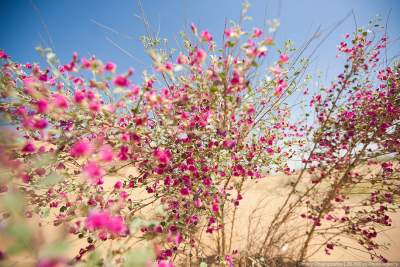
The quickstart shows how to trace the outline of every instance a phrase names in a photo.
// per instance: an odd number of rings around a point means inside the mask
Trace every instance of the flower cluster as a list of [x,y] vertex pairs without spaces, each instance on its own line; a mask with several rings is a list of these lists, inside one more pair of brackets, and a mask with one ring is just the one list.
[[[339,224],[343,232],[357,235],[359,243],[370,251],[378,247],[373,240],[378,233],[370,224],[391,225],[386,210],[395,207],[392,188],[398,185],[398,163],[382,162],[380,172],[370,176],[361,174],[355,167],[365,163],[379,165],[374,158],[390,153],[399,154],[399,66],[380,69],[377,75],[378,87],[370,78],[379,60],[379,51],[385,47],[386,37],[375,44],[364,32],[355,34],[351,44],[341,43],[339,49],[347,58],[345,70],[332,85],[313,97],[309,105],[317,117],[311,128],[305,119],[293,122],[286,99],[298,89],[297,81],[303,73],[290,64],[291,49],[280,49],[276,59],[272,57],[273,38],[258,28],[246,32],[241,25],[234,24],[225,29],[222,48],[217,50],[213,35],[207,30],[200,31],[192,24],[192,38],[184,36],[184,48],[178,53],[166,57],[153,47],[148,52],[153,62],[153,71],[143,73],[142,81],[135,85],[132,78],[136,73],[131,69],[121,72],[113,62],[104,63],[95,57],[81,58],[75,53],[68,64],[58,64],[50,50],[43,50],[48,66],[15,63],[1,50],[0,109],[3,123],[0,138],[0,166],[8,173],[0,181],[1,192],[8,195],[21,194],[25,201],[22,213],[31,218],[33,213],[52,220],[55,226],[64,225],[70,234],[88,242],[70,264],[80,262],[84,256],[104,243],[118,240],[123,245],[112,248],[109,265],[129,262],[129,252],[138,239],[152,240],[156,245],[154,258],[159,266],[170,266],[175,258],[189,253],[193,247],[200,246],[199,238],[204,233],[217,238],[216,254],[225,265],[234,266],[237,251],[232,248],[232,234],[228,239],[229,213],[234,217],[244,195],[244,185],[247,181],[260,179],[271,173],[295,174],[288,164],[289,159],[305,150],[308,140],[313,140],[297,181],[291,185],[293,189],[266,233],[260,252],[266,255],[275,251],[276,244],[289,242],[279,230],[306,202],[308,210],[300,216],[312,222],[299,253],[300,261],[305,258],[309,244],[325,220]],[[352,209],[345,190],[365,182],[379,185],[362,204],[369,212],[359,208]],[[266,57],[271,57],[274,62],[267,68],[268,77],[255,76]],[[305,192],[296,190],[306,171],[311,179]],[[341,244],[329,239],[326,244],[327,253]],[[51,266],[52,259],[43,258],[40,266]],[[21,218],[15,214],[9,220]]]

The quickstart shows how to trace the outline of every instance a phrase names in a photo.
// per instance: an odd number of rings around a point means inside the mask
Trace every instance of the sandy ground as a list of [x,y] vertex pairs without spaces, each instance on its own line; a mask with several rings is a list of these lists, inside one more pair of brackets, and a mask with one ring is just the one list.
[[[280,203],[282,202],[287,192],[284,188],[289,178],[285,176],[275,175],[256,181],[249,181],[246,185],[246,191],[239,207],[237,215],[237,221],[234,230],[233,247],[240,250],[252,245],[248,240],[249,218],[255,208],[263,206],[264,208],[259,210],[257,214],[261,216],[258,221],[255,217],[251,224],[263,231],[268,224]],[[391,228],[381,234],[379,238],[380,241],[391,243],[390,249],[381,252],[391,261],[400,261],[400,213],[392,214],[393,223]],[[334,250],[331,256],[327,256],[322,249],[309,259],[312,261],[368,261],[369,257],[360,252],[350,251],[338,248]],[[50,224],[46,224],[42,227],[38,227],[33,221],[32,225],[36,234],[40,236],[42,244],[50,244],[56,240],[65,238],[60,234],[59,228],[55,227]],[[21,255],[4,265],[0,264],[2,266],[33,266],[32,257],[28,255]],[[71,245],[69,250],[65,253],[70,257],[76,255],[78,249],[83,240],[70,239],[69,237],[68,241]],[[6,249],[8,242],[4,236],[0,236],[0,249]],[[131,173],[135,171],[131,169],[126,171]],[[139,196],[145,194],[138,192]],[[111,179],[107,182],[112,183]]]
[[[248,217],[253,209],[261,203],[260,207],[265,203],[265,208],[261,210],[262,220],[261,224],[268,224],[277,209],[282,202],[287,192],[284,188],[284,184],[288,181],[288,177],[276,175],[257,181],[258,182],[251,181],[248,188],[240,205],[238,218],[240,218],[238,227],[236,229],[236,234],[242,241],[246,239],[247,232],[243,233],[243,229],[247,229],[248,223]],[[380,233],[378,238],[379,242],[387,243],[391,244],[388,250],[381,250],[381,254],[391,261],[400,261],[400,211],[394,214],[391,214],[392,226],[383,232]],[[351,251],[339,248],[335,248],[330,256],[326,255],[323,249],[318,251],[315,255],[310,258],[310,261],[368,261],[370,260],[369,256],[364,253],[355,251]],[[243,242],[237,242],[243,245]]]

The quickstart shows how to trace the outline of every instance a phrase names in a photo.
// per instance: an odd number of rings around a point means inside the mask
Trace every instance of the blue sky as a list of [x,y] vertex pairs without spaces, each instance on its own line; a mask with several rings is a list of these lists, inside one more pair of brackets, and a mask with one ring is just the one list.
[[[149,62],[139,40],[140,36],[144,34],[143,24],[134,14],[141,14],[137,0],[119,0],[115,1],[97,0],[64,0],[60,1],[42,0],[2,0],[0,21],[3,29],[0,39],[0,45],[14,60],[23,63],[41,60],[34,48],[39,44],[44,43],[55,47],[56,53],[62,62],[67,62],[75,51],[84,56],[95,55],[104,61],[112,60],[117,63],[120,72],[132,67],[138,71],[142,70],[143,66],[122,52],[114,44],[122,48],[141,61]],[[250,0],[251,6],[249,14],[254,19],[246,24],[251,29],[254,25],[263,26],[265,19],[280,18],[281,26],[276,36],[279,44],[288,39],[292,39],[298,47],[320,26],[326,30],[354,9],[355,17],[349,17],[326,41],[317,51],[311,72],[318,70],[332,74],[337,72],[339,64],[335,60],[336,51],[335,47],[345,33],[354,31],[355,19],[359,26],[366,24],[379,13],[385,21],[390,9],[391,13],[389,18],[388,31],[392,39],[400,38],[400,0],[342,0],[330,1],[296,0]],[[242,1],[236,0],[142,0],[143,9],[156,31],[159,29],[161,37],[169,38],[171,47],[175,47],[179,32],[193,22],[201,29],[207,29],[217,37],[221,36],[226,19],[238,19],[240,13]],[[389,51],[393,55],[399,53],[397,41]],[[106,26],[100,26],[93,21]],[[114,29],[109,31],[106,27]]]

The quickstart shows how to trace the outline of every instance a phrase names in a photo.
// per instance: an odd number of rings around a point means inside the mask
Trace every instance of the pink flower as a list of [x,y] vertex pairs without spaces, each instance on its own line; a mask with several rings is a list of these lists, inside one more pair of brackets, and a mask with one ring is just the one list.
[[118,190],[122,188],[122,182],[121,181],[117,181],[114,185],[114,189]]
[[219,211],[219,203],[218,202],[214,200],[212,204],[212,210],[214,213],[218,213]]
[[113,83],[117,86],[124,87],[130,86],[129,85],[129,80],[125,77],[121,75],[114,77]]
[[81,59],[82,65],[82,67],[88,69],[91,67],[91,62],[86,59],[87,58],[83,58]]
[[165,65],[165,69],[168,71],[171,71],[173,68],[173,64],[171,62],[167,62]]
[[286,64],[288,62],[289,58],[287,54],[281,54],[279,58],[279,64]]
[[111,72],[114,72],[116,68],[116,66],[113,62],[109,62],[104,66],[104,70]]
[[113,151],[110,145],[104,145],[100,148],[99,155],[101,160],[107,162],[109,162],[113,160]]
[[238,85],[240,84],[242,80],[238,72],[239,71],[234,71],[233,76],[231,80],[231,84],[234,86]]
[[207,55],[205,51],[202,49],[197,49],[196,56],[196,57],[201,64],[205,59]]
[[203,185],[207,186],[205,187],[210,187],[212,184],[212,180],[209,178],[204,178],[203,181]]
[[180,119],[185,120],[187,120],[190,116],[189,112],[182,112],[180,116]]
[[263,32],[262,31],[262,30],[258,28],[254,28],[253,31],[253,37],[257,37],[261,36]]
[[35,152],[35,147],[31,142],[27,142],[24,146],[21,151],[27,153],[31,153]]
[[15,112],[18,116],[25,117],[27,114],[28,116],[28,110],[26,106],[22,106],[18,107],[15,111]]
[[181,65],[187,64],[188,62],[188,58],[181,52],[178,57],[177,59],[177,63]]
[[103,183],[102,177],[104,173],[104,172],[99,165],[95,164],[97,163],[90,161],[86,163],[86,164],[84,167],[84,171],[85,175],[89,178],[92,183],[93,184],[98,185]]
[[54,97],[54,102],[55,106],[63,109],[67,109],[69,105],[68,104],[67,100],[66,100],[65,96],[64,96],[60,94],[55,94]]
[[234,31],[230,28],[226,29],[224,31],[225,36],[230,37],[232,36],[233,32]]
[[227,149],[231,149],[235,147],[236,143],[234,140],[225,140],[223,143],[223,147]]
[[86,140],[82,140],[77,142],[71,147],[70,152],[70,154],[71,156],[77,158],[75,157],[87,156],[91,151],[91,143]]
[[267,37],[264,41],[263,43],[266,45],[271,45],[275,42],[274,41],[272,37]]
[[34,122],[32,118],[28,117],[26,118],[24,118],[22,122],[22,126],[26,129],[32,129],[34,124]]
[[107,240],[108,236],[108,233],[106,231],[102,231],[98,233],[98,238],[99,236],[100,240],[104,241]]
[[93,101],[89,103],[89,109],[94,112],[98,112],[100,110],[100,106],[101,106],[99,102],[97,101]]
[[32,177],[26,173],[23,173],[21,176],[22,181],[25,183],[29,183],[32,179]]
[[168,164],[171,159],[172,155],[171,151],[169,150],[157,149],[153,152],[153,156],[157,158],[159,162],[159,163],[164,164]]
[[64,265],[65,264],[65,260],[58,258],[41,258],[37,264],[37,267],[60,267]]
[[42,113],[42,114],[47,112],[48,108],[48,101],[44,99],[40,99],[42,100],[39,100],[35,103],[37,108],[37,113]]
[[110,232],[114,234],[118,234],[121,235],[125,233],[127,229],[127,228],[122,217],[120,216],[112,216],[114,217],[109,217],[108,221],[106,223],[106,229]]
[[274,94],[279,97],[280,96],[281,96],[284,91],[288,86],[285,80],[279,80],[278,85],[275,89],[275,90]]
[[196,198],[196,200],[194,200],[194,203],[195,207],[200,208],[202,206],[202,202],[200,198]]
[[128,197],[129,196],[127,192],[125,191],[121,191],[119,195],[120,196],[122,200],[126,200]]
[[202,49],[196,48],[194,53],[193,53],[191,57],[192,57],[191,65],[201,65],[203,63],[207,56],[206,52]]
[[159,261],[157,265],[157,267],[173,267],[175,266],[171,263],[165,260],[161,260],[163,261]]
[[191,29],[194,34],[197,34],[197,28],[194,23],[191,23]]
[[89,213],[89,215],[86,220],[86,228],[91,231],[92,231],[104,228],[107,225],[110,218],[110,216],[108,212],[104,211],[100,211],[96,212],[93,212]]
[[213,40],[213,36],[206,30],[202,32],[201,35],[201,39],[206,42],[211,42]]
[[111,233],[120,235],[125,233],[127,231],[127,227],[124,222],[123,218],[120,216],[112,216],[106,211],[96,211],[98,212],[93,212],[89,213],[85,223],[86,224],[86,228],[90,231],[99,230],[106,230]]
[[118,158],[121,160],[126,160],[130,157],[128,157],[129,148],[126,146],[121,146],[120,150],[118,154]]
[[383,131],[386,131],[389,127],[390,129],[390,124],[389,124],[385,122],[380,125],[380,129]]
[[183,239],[181,234],[178,232],[175,237],[175,244],[178,245],[182,242]]
[[8,57],[8,55],[2,50],[0,50],[0,58],[5,59],[9,58]]
[[225,256],[225,261],[227,262],[229,267],[234,267],[234,265],[233,261],[232,256],[228,255]]
[[184,187],[185,188],[181,188],[180,191],[180,192],[182,196],[186,196],[190,194],[190,190],[188,188]]
[[249,107],[247,111],[247,114],[252,115],[256,112],[254,111],[256,111],[254,106],[253,105]]
[[74,97],[74,101],[77,103],[81,103],[85,98],[85,94],[81,91],[76,91]]
[[33,125],[34,128],[38,129],[42,130],[40,129],[45,129],[48,125],[48,124],[47,120],[43,119],[39,119],[35,120],[35,121]]
[[393,172],[393,164],[389,162],[385,162],[381,164],[382,167],[385,172]]
[[132,95],[136,98],[138,95],[140,90],[139,86],[136,85],[132,87],[131,91]]
[[35,173],[40,176],[42,176],[46,173],[46,169],[42,168],[39,168],[35,170]]
[[167,175],[164,179],[164,185],[166,186],[170,186],[171,184],[171,178],[168,176]]
[[34,91],[34,88],[37,87],[38,83],[37,79],[33,77],[27,77],[23,79],[24,88],[24,92],[30,95],[32,95]]

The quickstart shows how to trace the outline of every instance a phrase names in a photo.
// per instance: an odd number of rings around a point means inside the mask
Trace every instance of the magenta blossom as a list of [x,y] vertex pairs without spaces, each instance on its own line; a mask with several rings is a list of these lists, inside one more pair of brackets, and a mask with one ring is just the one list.
[[35,147],[31,142],[27,142],[24,146],[21,151],[27,153],[31,153],[35,152]]
[[211,42],[213,40],[213,36],[206,30],[202,32],[201,35],[202,40],[206,42]]
[[104,183],[103,182],[102,177],[104,174],[104,172],[99,165],[94,162],[89,161],[84,167],[84,172],[86,176],[90,179],[91,183],[96,185]]
[[125,87],[129,86],[129,81],[125,76],[119,75],[120,76],[116,76],[114,80],[113,81],[113,82],[116,86]]
[[58,258],[43,258],[42,260],[41,258],[37,264],[37,267],[59,267],[67,265],[65,263],[66,261],[62,259]]
[[108,223],[110,216],[108,212],[104,211],[100,211],[98,212],[91,212],[87,218],[86,221],[86,228],[91,231],[97,230],[100,229],[105,228]]
[[153,152],[153,156],[158,159],[159,163],[164,164],[168,164],[170,161],[172,157],[172,154],[170,150],[157,149]]
[[281,54],[279,58],[279,64],[286,64],[288,62],[289,58],[287,54]]
[[99,156],[102,161],[109,162],[113,160],[113,151],[111,146],[109,145],[104,145],[100,148],[99,155]]
[[54,97],[54,103],[56,107],[63,109],[67,109],[69,105],[67,101],[66,97],[60,94],[55,94]]
[[41,130],[46,128],[48,125],[48,124],[47,120],[43,119],[37,119],[36,121],[35,119],[34,125],[33,123],[34,128]]
[[87,156],[91,151],[91,145],[89,141],[85,140],[82,140],[77,142],[71,147],[70,151],[70,155],[73,157],[78,158],[76,157]]
[[167,261],[163,260],[161,261],[159,261],[157,265],[157,267],[173,267],[175,266],[171,263]]
[[177,59],[177,63],[181,65],[187,64],[188,63],[188,59],[187,56],[186,56],[181,52],[178,57]]
[[106,225],[106,229],[111,233],[115,234],[122,235],[127,231],[127,228],[122,217],[120,216],[110,216],[108,220]]
[[86,223],[86,228],[90,231],[101,230],[105,230],[109,232],[110,233],[118,235],[122,235],[127,231],[127,227],[124,222],[123,218],[120,216],[112,216],[106,211],[96,211],[98,212],[93,212],[89,213],[85,223]]
[[113,62],[109,62],[104,66],[104,70],[110,72],[114,72],[116,68],[116,66]]
[[9,58],[8,57],[8,55],[2,50],[0,50],[0,58],[5,59]]
[[81,91],[76,91],[74,97],[74,101],[77,103],[81,103],[85,98],[85,94]]
[[41,113],[43,114],[47,112],[48,108],[48,101],[44,99],[40,99],[42,100],[39,100],[35,103],[37,108],[37,113]]
[[261,29],[257,28],[254,28],[253,31],[253,37],[260,37],[262,34],[263,33]]

